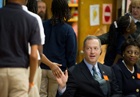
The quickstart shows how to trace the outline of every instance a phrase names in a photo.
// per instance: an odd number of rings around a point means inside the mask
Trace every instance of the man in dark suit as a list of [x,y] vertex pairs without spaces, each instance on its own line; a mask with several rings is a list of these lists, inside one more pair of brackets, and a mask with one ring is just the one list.
[[66,70],[65,75],[63,72],[63,74],[60,78],[56,78],[58,83],[59,83],[59,92],[61,96],[62,97],[121,97],[122,95],[117,84],[115,76],[112,70],[109,66],[103,65],[97,61],[101,53],[101,43],[99,39],[95,36],[87,36],[84,41],[83,48],[84,54],[85,56],[81,63],[71,67],[68,71],[68,73]]

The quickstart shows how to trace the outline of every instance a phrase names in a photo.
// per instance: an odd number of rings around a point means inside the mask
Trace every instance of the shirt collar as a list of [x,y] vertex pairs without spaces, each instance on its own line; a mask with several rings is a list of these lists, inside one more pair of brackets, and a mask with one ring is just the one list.
[[134,18],[135,17],[132,17],[135,23],[140,22],[139,20]]
[[122,62],[125,66],[127,69],[127,70],[133,74],[134,72],[134,67],[133,65],[133,70],[132,71],[129,69],[123,59]]
[[29,9],[24,5],[22,5],[22,9],[26,11]]
[[7,2],[6,6],[12,8],[21,9],[22,7],[23,6],[17,3],[10,3],[12,2],[8,3]]
[[98,72],[98,67],[97,62],[94,64],[96,65],[90,64],[84,59],[84,61],[86,65],[90,71],[90,72],[94,72],[93,71],[92,69],[94,65],[95,67],[95,68],[97,71],[95,72]]

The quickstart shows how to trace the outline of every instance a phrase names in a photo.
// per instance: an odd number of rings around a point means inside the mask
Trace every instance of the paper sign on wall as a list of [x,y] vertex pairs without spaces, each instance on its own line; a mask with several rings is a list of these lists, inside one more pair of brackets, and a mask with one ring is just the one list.
[[103,4],[103,15],[102,16],[103,24],[111,24],[112,20],[112,4]]
[[98,25],[99,25],[99,5],[90,5],[90,24],[91,26]]

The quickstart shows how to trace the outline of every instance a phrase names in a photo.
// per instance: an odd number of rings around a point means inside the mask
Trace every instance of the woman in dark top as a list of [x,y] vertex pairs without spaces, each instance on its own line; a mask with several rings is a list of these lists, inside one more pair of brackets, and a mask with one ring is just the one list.
[[140,44],[135,40],[130,39],[126,41],[125,40],[124,44],[123,44],[121,49],[122,55],[123,58],[116,63],[118,64],[114,64],[112,67],[116,76],[117,81],[124,96],[122,97],[140,97],[140,69],[138,68],[136,64],[140,55]]
[[104,61],[105,66],[106,65],[111,66],[118,61],[119,58],[121,58],[120,53],[120,49],[122,44],[128,37],[128,36],[136,31],[136,26],[133,19],[128,15],[127,15],[120,17],[118,20],[111,24],[108,34],[108,44],[106,53]]

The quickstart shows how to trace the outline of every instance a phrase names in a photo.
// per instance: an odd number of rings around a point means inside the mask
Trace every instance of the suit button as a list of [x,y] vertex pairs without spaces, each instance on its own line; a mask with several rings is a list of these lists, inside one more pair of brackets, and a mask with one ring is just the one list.
[[136,89],[136,92],[139,92],[139,89]]
[[132,79],[135,79],[134,75],[133,77],[132,75]]

